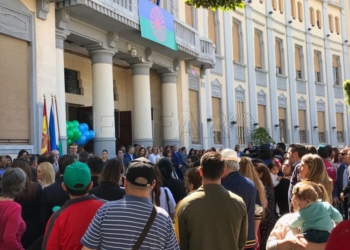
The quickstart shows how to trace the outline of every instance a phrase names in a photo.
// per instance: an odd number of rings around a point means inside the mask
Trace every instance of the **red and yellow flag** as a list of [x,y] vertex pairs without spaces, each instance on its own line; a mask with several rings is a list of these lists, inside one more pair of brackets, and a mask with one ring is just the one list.
[[48,125],[47,119],[46,104],[46,99],[44,95],[43,115],[42,118],[42,139],[41,154],[45,154],[49,152],[50,150],[50,144],[49,140]]

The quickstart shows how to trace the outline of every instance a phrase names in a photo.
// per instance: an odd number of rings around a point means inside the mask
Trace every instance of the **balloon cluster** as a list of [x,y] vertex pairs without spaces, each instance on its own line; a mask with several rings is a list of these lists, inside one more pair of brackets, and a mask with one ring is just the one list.
[[78,146],[82,146],[95,137],[95,134],[93,130],[89,130],[88,124],[84,123],[79,124],[79,122],[75,120],[73,121],[67,121],[66,124],[67,135],[68,139],[67,141],[68,145],[69,145],[74,142],[78,144]]

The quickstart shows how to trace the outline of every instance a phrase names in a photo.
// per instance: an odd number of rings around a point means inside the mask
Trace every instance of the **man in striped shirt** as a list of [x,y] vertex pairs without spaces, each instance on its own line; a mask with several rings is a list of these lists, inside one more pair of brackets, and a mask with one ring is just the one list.
[[[152,163],[145,158],[139,158],[131,162],[126,175],[125,186],[126,196],[121,200],[109,202],[103,205],[98,211],[81,241],[83,245],[83,250],[96,249],[107,250],[111,249],[115,250],[122,249],[132,249],[145,226],[152,212],[153,206],[149,198],[149,193],[155,185],[155,171]],[[149,231],[144,240],[140,249],[145,250],[151,249],[158,250],[162,249],[177,250],[179,247],[175,236],[171,219],[165,210],[158,207],[156,216]]]

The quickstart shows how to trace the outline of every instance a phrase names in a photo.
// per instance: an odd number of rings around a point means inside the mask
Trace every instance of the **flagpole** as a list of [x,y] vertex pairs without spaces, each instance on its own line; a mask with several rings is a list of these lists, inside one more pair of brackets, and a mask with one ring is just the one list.
[[56,96],[54,96],[55,102],[55,108],[56,112],[57,122],[58,136],[60,142],[60,130],[59,119],[58,115],[57,102]]

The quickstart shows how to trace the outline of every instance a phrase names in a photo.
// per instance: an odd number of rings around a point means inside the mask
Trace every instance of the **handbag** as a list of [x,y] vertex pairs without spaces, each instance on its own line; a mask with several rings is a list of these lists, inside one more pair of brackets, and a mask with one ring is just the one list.
[[155,218],[157,213],[156,208],[153,204],[153,208],[149,218],[144,228],[136,242],[132,249],[133,250],[139,250],[143,242],[151,227]]

